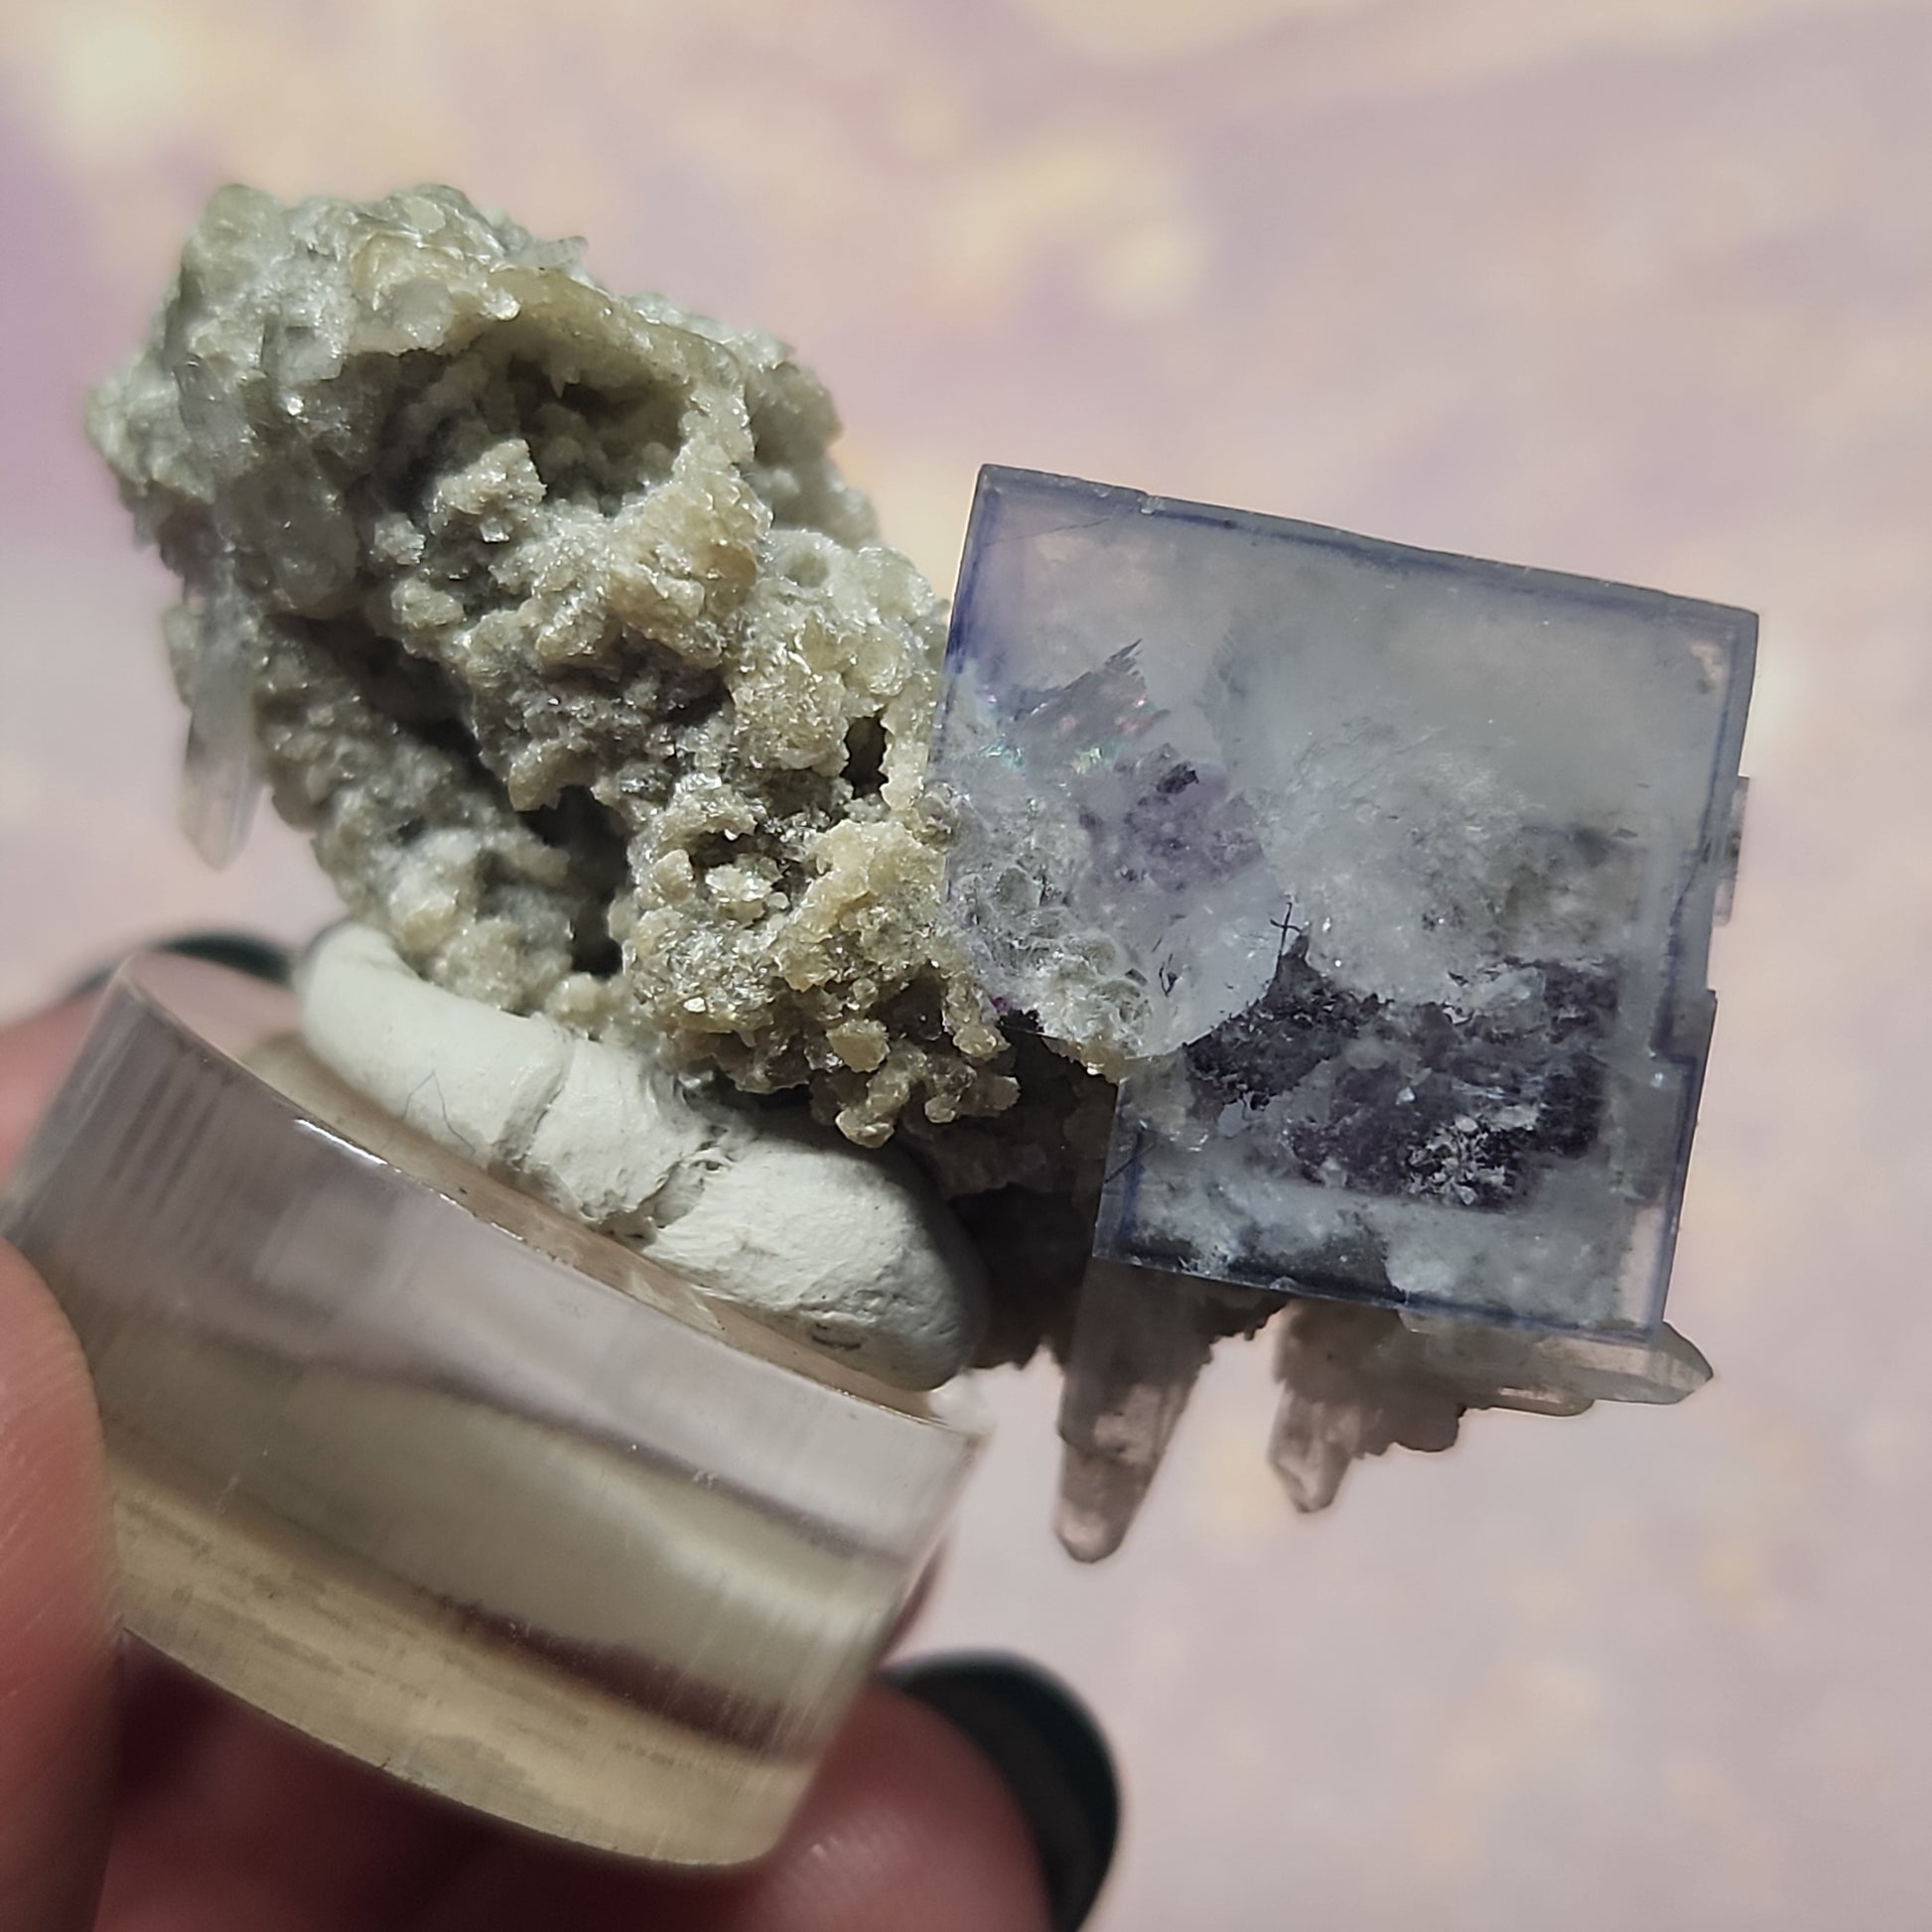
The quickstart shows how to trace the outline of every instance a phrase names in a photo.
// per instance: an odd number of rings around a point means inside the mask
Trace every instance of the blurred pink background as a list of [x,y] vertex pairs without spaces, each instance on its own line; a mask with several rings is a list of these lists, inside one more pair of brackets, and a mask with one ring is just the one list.
[[1129,1780],[1129,1835],[1096,1923],[1105,1932],[1273,1927],[1863,1932],[1932,1922],[1932,1311],[1924,1271],[1932,1218],[1932,7],[1822,0],[724,0],[685,8],[623,0],[177,0],[0,8],[0,1010],[18,1011],[123,941],[213,920],[304,936],[332,905],[297,840],[267,824],[229,874],[204,873],[173,828],[178,719],[155,634],[165,576],[140,554],[76,424],[83,387],[133,345],[203,196],[230,177],[290,195],[448,179],[543,232],[584,232],[603,277],[785,335],[841,400],[849,469],[878,495],[888,534],[949,585],[978,463],[1031,465],[1749,605],[1764,616],[1739,905],[1715,955],[1723,1008],[1672,1307],[1721,1379],[1681,1411],[1476,1419],[1455,1453],[1362,1467],[1328,1520],[1293,1521],[1261,1457],[1271,1398],[1259,1350],[1217,1363],[1127,1552],[1082,1573],[1050,1541],[1053,1381],[1040,1370],[993,1382],[1002,1428],[921,1642],[1011,1644],[1060,1669],[1105,1715]]

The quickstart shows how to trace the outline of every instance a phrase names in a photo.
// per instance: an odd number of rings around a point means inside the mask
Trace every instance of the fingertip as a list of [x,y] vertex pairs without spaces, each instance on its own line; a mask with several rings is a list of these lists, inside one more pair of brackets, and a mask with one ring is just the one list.
[[92,998],[72,998],[0,1030],[0,1167],[2,1181],[76,1051],[95,1010]]
[[784,1842],[756,1875],[733,1882],[733,1898],[721,1916],[714,1905],[702,1922],[720,1932],[901,1932],[910,1924],[926,1932],[1049,1932],[1047,1900],[1031,1832],[1014,1798],[982,1754],[958,1730],[924,1706],[895,1691],[875,1686],[863,1693]]
[[104,1457],[89,1373],[77,1339],[42,1278],[16,1249],[0,1239],[0,1584],[6,1583],[29,1556],[45,1562],[71,1551],[54,1570],[78,1567],[104,1586],[107,1494]]
[[1043,1875],[1054,1932],[1070,1932],[1086,1923],[1111,1867],[1120,1830],[1121,1792],[1111,1750],[1093,1714],[1067,1684],[1032,1660],[994,1650],[930,1654],[897,1663],[884,1672],[884,1681],[941,1716],[989,1761],[1027,1818]]
[[84,1359],[57,1305],[25,1260],[0,1243],[0,1925],[62,1928],[86,1924],[98,1875],[111,1775],[114,1668],[109,1587],[111,1560],[105,1465]]

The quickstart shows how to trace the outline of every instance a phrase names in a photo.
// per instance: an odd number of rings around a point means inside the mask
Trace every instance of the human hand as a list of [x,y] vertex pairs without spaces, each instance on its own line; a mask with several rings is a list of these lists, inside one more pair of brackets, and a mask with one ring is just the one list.
[[[749,1873],[687,1877],[574,1852],[463,1813],[319,1746],[117,1638],[111,1612],[111,1550],[105,1467],[87,1375],[73,1336],[44,1287],[13,1251],[0,1246],[0,1932],[348,1932],[633,1928],[643,1932],[1013,1932],[1079,1923],[1099,1872],[1069,1886],[1055,1859],[1054,1779],[1030,1778],[1005,1703],[988,1725],[954,1695],[874,1687],[863,1693],[784,1842]],[[0,1034],[0,1174],[4,1173],[84,1029],[85,1003],[76,1001]]]

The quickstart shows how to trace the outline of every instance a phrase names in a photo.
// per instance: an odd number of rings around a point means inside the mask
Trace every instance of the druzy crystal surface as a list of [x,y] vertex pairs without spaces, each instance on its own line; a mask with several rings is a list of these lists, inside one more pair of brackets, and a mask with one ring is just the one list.
[[184,581],[168,633],[177,678],[192,707],[188,818],[203,852],[219,861],[240,839],[259,774],[359,918],[387,933],[413,967],[449,990],[613,1037],[646,1039],[755,1093],[800,1088],[855,1142],[878,1146],[907,1113],[926,1131],[1014,1106],[1013,1065],[939,919],[941,854],[919,800],[943,630],[943,606],[907,559],[878,541],[871,508],[827,454],[838,423],[825,389],[777,341],[600,286],[571,243],[541,239],[438,187],[362,204],[320,198],[292,206],[234,187],[210,201],[142,350],[94,396],[89,425],[140,522]]
[[1603,1334],[1647,1335],[1657,1324],[1715,1004],[1705,981],[1709,934],[1725,877],[1755,627],[1749,614],[1626,587],[1415,550],[1298,523],[1031,473],[983,472],[953,615],[931,782],[952,820],[947,898],[976,975],[1003,1013],[1122,1083],[1094,1248],[1099,1258],[1210,1280]]

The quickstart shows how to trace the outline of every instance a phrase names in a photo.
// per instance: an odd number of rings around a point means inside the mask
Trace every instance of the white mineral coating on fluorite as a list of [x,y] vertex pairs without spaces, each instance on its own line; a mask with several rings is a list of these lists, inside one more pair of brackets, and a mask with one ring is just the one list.
[[1711,1023],[1707,944],[1726,862],[1756,621],[1748,614],[1615,585],[1424,552],[1312,526],[1031,473],[983,472],[953,617],[931,782],[954,828],[946,885],[962,945],[996,1004],[1123,1083],[1095,1241],[1097,1257],[1239,1284],[1641,1336],[1658,1321]]
[[824,388],[774,340],[603,289],[567,243],[538,240],[445,189],[293,206],[235,187],[211,201],[142,351],[93,398],[90,430],[186,592],[167,628],[178,682],[195,706],[198,839],[219,858],[245,823],[248,763],[257,763],[282,814],[304,829],[348,906],[436,984],[506,1010],[650,1042],[758,1092],[801,1085],[854,1142],[880,1145],[904,1115],[930,1130],[1012,1105],[1011,1055],[937,911],[942,849],[920,801],[942,633],[942,606],[909,561],[877,541],[870,509],[826,456],[838,424]]
[[1045,1035],[1072,1048],[1091,1069],[1116,1079],[1131,1063],[1171,1053],[1259,998],[1271,976],[1280,899],[1252,812],[1205,754],[1200,734],[1151,694],[1140,638],[1056,687],[1003,681],[1055,675],[1066,616],[1049,596],[1035,610],[1031,577],[1013,586],[1013,609],[991,614],[984,589],[972,609],[973,623],[1009,630],[1029,660],[1019,673],[984,631],[975,628],[948,661],[949,688],[935,770],[953,834],[947,875],[955,926],[976,972],[1006,1010],[1028,1014]]
[[980,1267],[961,1232],[908,1163],[863,1153],[808,1123],[710,1104],[636,1049],[591,1039],[541,1016],[519,1016],[439,988],[416,975],[381,932],[350,922],[323,936],[298,970],[305,1037],[318,1058],[399,1120],[643,1253],[702,1290],[742,1307],[765,1322],[904,1388],[934,1387],[967,1365],[985,1312]]

